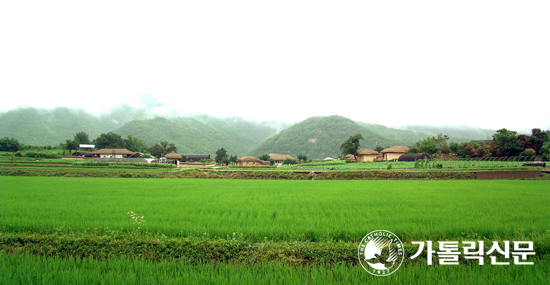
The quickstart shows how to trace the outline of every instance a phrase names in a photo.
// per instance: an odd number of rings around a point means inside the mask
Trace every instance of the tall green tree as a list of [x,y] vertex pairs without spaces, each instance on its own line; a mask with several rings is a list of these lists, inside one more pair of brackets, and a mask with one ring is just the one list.
[[548,161],[550,161],[550,141],[545,141],[547,142],[544,142],[542,146],[541,146],[539,150],[539,155],[540,153],[543,157],[543,160]]
[[457,156],[462,157],[463,157],[464,150],[464,144],[462,144],[455,142],[451,142],[449,145],[451,152],[457,154]]
[[268,153],[266,153],[262,155],[257,158],[264,161],[269,161],[270,157]]
[[153,156],[157,158],[159,158],[166,154],[166,150],[161,146],[158,143],[148,148],[148,152]]
[[155,157],[159,158],[171,152],[177,152],[177,148],[174,143],[170,143],[166,141],[161,141],[163,142],[158,143],[147,149],[151,155],[155,156]]
[[21,149],[21,145],[18,141],[18,140],[14,138],[4,137],[0,139],[0,151],[11,152],[15,152]]
[[445,135],[444,135],[441,133],[440,133],[436,136],[438,137],[432,137],[432,138],[436,144],[439,149],[447,145],[447,141],[449,140],[449,136]]
[[[448,153],[451,152],[451,148],[447,144],[449,137],[440,133],[437,136],[429,137],[425,139],[417,141],[414,146],[410,147],[408,153],[422,153],[432,155],[438,154],[442,152]],[[456,148],[456,145],[453,145],[453,148]]]
[[137,137],[131,136],[133,135],[128,135],[126,139],[124,139],[124,142],[125,148],[131,151],[135,152],[139,152],[143,153],[146,148],[146,146],[145,142],[141,139]]
[[495,146],[497,151],[497,155],[502,156],[518,156],[523,150],[521,143],[517,136],[517,132],[508,130],[504,128],[496,131],[496,132],[493,136],[493,142]]
[[541,129],[537,128],[532,128],[532,133],[530,137],[530,141],[533,147],[538,154],[542,146],[545,142],[550,141],[550,132],[549,130],[543,131]]
[[360,134],[355,134],[341,144],[340,149],[343,155],[351,154],[355,157],[356,157],[360,144],[359,140],[363,140],[364,139],[362,135]]
[[223,162],[224,160],[228,159],[227,151],[222,147],[216,151],[216,155],[214,159],[218,164]]
[[22,148],[22,145],[21,145],[16,138],[3,137],[0,141],[0,151],[5,151],[12,152],[12,157],[11,162],[13,165],[13,161],[15,152],[16,152]]
[[74,136],[73,140],[79,144],[90,144],[90,140],[88,135],[86,132],[80,131],[82,132],[77,132]]
[[423,140],[419,140],[414,146],[410,147],[409,152],[410,153],[422,153],[430,155],[434,155],[439,153],[440,149],[434,137],[429,137]]
[[112,132],[110,132],[106,134],[102,134],[93,141],[94,144],[96,149],[102,149],[106,148],[113,149],[117,149],[124,148],[125,144],[123,138],[119,135]]
[[166,153],[175,152],[177,152],[177,148],[174,143],[170,143],[166,141],[161,141],[160,144],[166,151]]
[[79,146],[79,145],[76,141],[68,139],[64,145],[64,148],[69,151],[69,154],[72,154],[72,150],[78,150]]

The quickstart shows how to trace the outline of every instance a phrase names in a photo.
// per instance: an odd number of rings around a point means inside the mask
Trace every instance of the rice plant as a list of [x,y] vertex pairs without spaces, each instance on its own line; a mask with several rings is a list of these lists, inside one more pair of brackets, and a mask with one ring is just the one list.
[[147,261],[142,259],[130,259],[122,257],[112,257],[106,260],[97,260],[90,257],[82,259],[37,256],[16,253],[8,254],[0,251],[0,284],[183,284],[336,284],[482,284],[547,284],[550,280],[550,262],[542,259],[533,266],[430,266],[422,265],[403,267],[390,276],[380,277],[370,275],[359,266],[334,265],[330,266],[287,266],[275,263],[265,264],[190,263],[183,260],[166,260],[158,262]]
[[372,230],[383,229],[389,230],[406,239],[437,237],[458,238],[474,233],[488,238],[546,234],[550,209],[549,182],[545,180],[533,181],[510,180],[480,181],[359,181],[315,181],[163,179],[36,177],[0,177],[0,207],[1,211],[0,231],[49,231],[62,226],[77,231],[107,228],[128,231],[134,230],[126,214],[131,210],[147,218],[147,223],[140,225],[143,230],[163,233],[169,236],[197,236],[224,237],[239,233],[249,240],[357,240]]

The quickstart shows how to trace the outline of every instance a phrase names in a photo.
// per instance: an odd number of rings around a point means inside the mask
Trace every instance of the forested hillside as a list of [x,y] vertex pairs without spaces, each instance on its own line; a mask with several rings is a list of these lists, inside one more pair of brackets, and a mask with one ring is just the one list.
[[356,123],[366,128],[387,138],[392,139],[404,142],[401,144],[407,144],[411,142],[415,142],[419,140],[424,139],[428,136],[428,134],[421,132],[391,128],[384,126],[376,124],[367,123],[361,122],[356,122]]
[[120,127],[126,123],[136,119],[140,119],[151,118],[152,116],[146,108],[142,108],[132,107],[127,104],[115,106],[108,112],[96,115],[82,109],[75,109],[64,107],[60,107],[53,109],[45,109],[29,107],[23,107],[0,113],[0,137],[12,137],[17,139],[24,144],[39,145],[57,145],[60,143],[64,143],[66,139],[72,139],[75,133],[83,131],[87,133],[91,139]]
[[[248,154],[257,156],[266,153],[288,154],[295,156],[299,154],[305,154],[310,158],[318,158],[331,157],[340,155],[340,145],[351,136],[355,134],[360,134],[365,138],[361,141],[361,148],[370,148],[374,149],[377,145],[384,147],[401,144],[408,145],[414,144],[419,138],[426,137],[426,134],[419,134],[408,131],[404,131],[389,129],[375,124],[376,128],[380,129],[393,136],[392,138],[381,134],[369,128],[369,124],[362,123],[358,123],[347,118],[339,116],[330,116],[326,117],[313,117],[289,127],[250,150]],[[401,132],[404,136],[399,136]]]
[[[207,116],[199,116],[198,118],[188,117],[172,118],[168,119],[159,117],[148,120],[135,120],[126,124],[114,132],[124,137],[130,135],[138,137],[144,140],[147,145],[151,145],[163,141],[173,142],[177,147],[179,153],[195,153],[214,154],[216,150],[222,147],[226,149],[230,154],[242,156],[251,148],[269,136],[274,134],[276,130],[268,126],[261,126],[242,120],[234,120],[239,123],[234,126],[226,121]],[[256,129],[256,136],[249,135],[241,129],[248,127],[248,131]]]
[[256,122],[240,118],[226,118],[220,119],[206,115],[195,115],[190,117],[156,118],[144,108],[137,108],[127,105],[115,106],[109,113],[94,115],[84,110],[61,107],[49,110],[45,109],[26,107],[16,109],[0,113],[0,137],[12,137],[25,144],[45,146],[50,145],[54,146],[73,138],[77,132],[86,132],[91,140],[97,137],[102,133],[114,132],[124,137],[131,135],[142,139],[150,146],[161,141],[168,141],[177,145],[179,153],[206,153],[213,154],[217,149],[224,147],[232,154],[242,155],[254,146],[286,126],[286,124],[277,122]]
[[91,140],[103,133],[113,132],[125,137],[129,135],[142,139],[149,147],[164,140],[177,145],[179,153],[203,153],[214,154],[217,149],[223,147],[231,154],[241,156],[247,154],[256,156],[266,153],[274,153],[295,155],[304,154],[313,159],[339,155],[341,143],[351,135],[362,134],[364,138],[361,142],[361,148],[387,147],[400,144],[409,146],[422,139],[442,133],[448,135],[451,141],[466,141],[490,138],[495,131],[472,127],[449,126],[443,127],[417,126],[405,126],[408,130],[390,128],[380,125],[353,121],[342,116],[314,117],[290,126],[282,122],[257,122],[237,117],[229,118],[218,118],[207,115],[197,115],[166,118],[154,116],[149,109],[132,107],[126,104],[112,108],[110,112],[98,115],[94,115],[84,110],[61,107],[49,110],[36,108],[24,107],[0,113],[0,137],[10,137],[18,139],[21,143],[35,145],[57,145],[73,138],[77,132],[86,132]]
[[408,125],[402,127],[402,129],[411,131],[424,133],[433,136],[437,136],[437,134],[442,133],[447,135],[450,137],[450,141],[464,142],[474,140],[483,140],[492,139],[492,135],[495,134],[495,130],[483,129],[483,128],[468,126],[436,126],[414,125]]
[[83,110],[75,110],[64,107],[61,107],[50,110],[33,108],[21,108],[8,111],[4,113],[0,113],[0,137],[12,137],[18,139],[21,143],[36,145],[56,145],[72,138],[76,132],[83,131],[89,134],[91,138],[95,137],[103,132],[107,132],[121,125],[107,117],[97,117]]

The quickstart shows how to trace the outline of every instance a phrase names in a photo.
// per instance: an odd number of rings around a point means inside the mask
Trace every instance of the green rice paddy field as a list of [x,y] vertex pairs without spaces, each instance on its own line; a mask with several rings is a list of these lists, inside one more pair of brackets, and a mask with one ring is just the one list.
[[[414,284],[550,284],[550,180],[443,180],[333,181],[166,179],[37,177],[0,177],[0,283],[134,284],[138,283],[283,284],[354,284],[374,282],[385,284],[405,283]],[[388,230],[399,236],[406,246],[407,256],[414,254],[416,248],[407,247],[411,241],[425,240],[438,241],[448,240],[491,241],[518,240],[534,242],[536,254],[533,266],[495,266],[487,260],[485,265],[460,264],[455,266],[427,265],[425,261],[409,262],[389,277],[375,277],[363,270],[356,261],[358,244],[364,235],[375,230]],[[173,254],[189,247],[196,251],[184,254]],[[131,211],[139,216],[132,220]],[[205,258],[193,259],[194,254]]]

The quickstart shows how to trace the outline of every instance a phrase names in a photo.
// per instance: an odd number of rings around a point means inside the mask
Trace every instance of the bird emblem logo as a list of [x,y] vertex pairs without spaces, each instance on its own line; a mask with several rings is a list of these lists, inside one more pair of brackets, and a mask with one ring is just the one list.
[[389,275],[396,271],[400,266],[404,258],[404,253],[403,244],[397,236],[391,232],[383,230],[377,230],[366,235],[362,240],[359,246],[358,258],[363,268],[368,272],[374,275],[381,276]]

